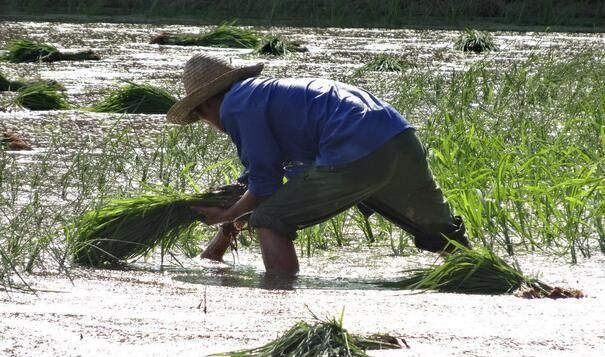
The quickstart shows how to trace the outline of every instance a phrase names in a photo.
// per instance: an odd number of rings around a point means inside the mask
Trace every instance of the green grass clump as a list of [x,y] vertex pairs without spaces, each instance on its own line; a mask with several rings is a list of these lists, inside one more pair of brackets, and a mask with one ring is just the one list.
[[107,97],[97,104],[89,109],[92,111],[97,112],[128,113],[155,114],[166,114],[170,108],[177,100],[165,90],[146,84],[138,84],[130,83],[122,87],[109,93]]
[[7,48],[7,54],[4,55],[3,59],[10,62],[15,63],[36,62],[40,61],[45,62],[66,61],[89,60],[99,60],[100,58],[93,50],[71,51],[62,52],[53,46],[46,44],[35,42],[28,39],[17,39],[8,43]]
[[49,56],[53,55],[59,52],[56,48],[50,45],[35,42],[28,39],[17,39],[8,43],[7,48],[7,53],[4,58],[8,61],[14,63],[35,62],[43,60]]
[[465,29],[464,33],[457,38],[454,48],[461,51],[470,52],[480,53],[486,51],[498,50],[492,37],[489,33],[472,29]]
[[243,193],[243,185],[224,186],[220,190],[197,194],[184,194],[165,189],[135,197],[110,200],[104,207],[86,212],[68,231],[67,235],[73,254],[74,262],[81,265],[100,266],[117,263],[124,260],[145,255],[157,246],[161,246],[163,252],[172,247],[179,238],[192,234],[192,229],[201,221],[190,206],[231,206]]
[[255,50],[255,53],[266,55],[279,56],[284,56],[292,52],[305,52],[309,50],[298,42],[288,41],[276,36],[270,36],[263,39],[259,45]]
[[13,81],[9,80],[0,73],[0,91],[16,91],[22,88],[27,86],[41,83],[53,88],[59,91],[64,91],[65,87],[61,84],[54,80],[37,80],[17,81]]
[[389,72],[402,72],[409,68],[414,66],[410,62],[398,56],[397,56],[382,53],[375,56],[367,63],[358,70],[358,72],[372,71]]
[[299,357],[333,356],[344,357],[367,357],[366,350],[387,349],[397,349],[402,347],[397,343],[397,339],[387,335],[375,335],[368,337],[354,336],[342,327],[342,314],[340,319],[332,319],[324,322],[315,317],[316,321],[313,325],[302,321],[297,323],[281,336],[265,345],[252,349],[216,354],[212,356],[247,357],[257,356],[262,357],[278,356]]
[[191,46],[203,46],[227,48],[256,48],[260,42],[260,36],[254,31],[233,26],[230,22],[218,26],[210,32],[199,34],[179,34],[161,33],[153,38],[149,43],[156,44]]
[[406,289],[419,289],[434,290],[444,292],[450,292],[476,294],[503,294],[512,293],[523,288],[530,288],[545,292],[553,289],[536,279],[527,277],[518,269],[508,264],[487,248],[468,249],[454,242],[450,242],[458,248],[456,252],[446,256],[443,264],[430,268],[407,271],[413,274],[407,278],[396,282],[385,283],[384,286]]
[[45,82],[32,83],[21,88],[17,91],[17,95],[14,100],[16,105],[32,110],[60,110],[69,109],[70,106],[65,95],[62,91],[58,90],[56,86]]

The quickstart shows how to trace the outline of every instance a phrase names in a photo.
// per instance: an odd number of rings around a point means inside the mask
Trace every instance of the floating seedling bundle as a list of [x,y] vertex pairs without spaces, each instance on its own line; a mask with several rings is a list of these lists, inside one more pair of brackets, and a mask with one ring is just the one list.
[[32,110],[60,110],[69,109],[70,106],[64,93],[58,89],[58,84],[42,82],[37,82],[32,84],[28,84],[22,87],[17,91],[17,95],[14,100],[15,104],[22,107]]
[[87,212],[66,232],[72,249],[74,262],[84,265],[97,266],[109,265],[128,259],[145,255],[159,245],[163,252],[171,248],[180,237],[190,235],[193,229],[199,222],[199,217],[189,207],[194,206],[213,206],[228,207],[238,200],[246,189],[240,185],[232,185],[200,194],[185,194],[166,189],[152,191],[137,197],[116,199],[110,201],[102,207]]
[[316,317],[315,323],[309,324],[303,321],[297,323],[281,336],[263,346],[246,350],[216,354],[212,356],[235,357],[269,357],[273,356],[298,357],[332,356],[337,357],[367,357],[366,350],[397,349],[407,346],[403,340],[387,335],[375,335],[364,337],[353,335],[342,327],[342,314],[339,320],[333,319],[325,321],[320,320]]
[[155,44],[190,46],[204,46],[230,48],[256,48],[260,42],[260,36],[255,32],[251,30],[233,26],[232,23],[224,23],[209,32],[201,34],[175,34],[163,32],[151,39],[150,43]]
[[460,35],[455,44],[455,49],[467,52],[471,51],[476,53],[480,53],[486,51],[498,50],[493,39],[489,33],[472,29],[466,29],[462,35]]
[[292,52],[306,52],[309,50],[298,42],[288,41],[276,36],[270,36],[263,39],[260,44],[256,49],[255,52],[259,54],[277,56],[283,56],[288,54]]
[[0,91],[16,91],[22,88],[27,86],[41,83],[60,91],[64,91],[65,87],[56,81],[52,80],[38,80],[16,81],[12,81],[8,79],[0,72]]
[[384,286],[405,289],[415,289],[474,294],[505,294],[518,292],[525,297],[582,297],[583,295],[580,291],[572,289],[553,288],[537,279],[525,276],[519,269],[510,265],[487,248],[469,249],[455,242],[449,242],[457,247],[457,251],[444,257],[444,264],[430,268],[406,271],[412,275],[402,280],[383,284]]
[[94,60],[99,60],[100,58],[95,52],[89,49],[87,50],[60,51],[51,45],[35,42],[28,39],[17,39],[8,43],[7,48],[7,53],[4,57],[5,60],[13,63],[36,62],[40,61],[45,62],[63,61]]
[[130,83],[122,87],[112,91],[102,101],[89,109],[95,112],[130,113],[151,114],[166,114],[170,108],[177,100],[165,90],[146,84],[138,84]]

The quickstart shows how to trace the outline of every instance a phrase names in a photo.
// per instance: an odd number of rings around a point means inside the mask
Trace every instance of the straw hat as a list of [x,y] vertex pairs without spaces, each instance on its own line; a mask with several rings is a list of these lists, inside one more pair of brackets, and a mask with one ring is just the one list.
[[223,59],[204,53],[196,53],[186,62],[183,78],[186,96],[171,107],[167,114],[167,118],[169,122],[177,124],[184,124],[193,123],[201,118],[196,114],[192,113],[195,108],[208,99],[217,94],[229,88],[234,82],[259,75],[263,68],[263,64],[258,64],[251,66],[237,68],[232,66]]

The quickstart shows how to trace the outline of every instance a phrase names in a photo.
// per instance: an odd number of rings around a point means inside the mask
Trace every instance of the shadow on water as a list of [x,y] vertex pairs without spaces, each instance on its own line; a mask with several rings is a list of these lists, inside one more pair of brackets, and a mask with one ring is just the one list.
[[276,276],[262,272],[252,268],[239,266],[237,267],[226,267],[195,269],[171,269],[170,271],[178,274],[173,277],[174,280],[187,283],[204,285],[237,287],[256,288],[270,290],[320,289],[339,290],[381,290],[386,289],[375,282],[342,278],[324,278],[313,276],[300,276],[292,277]]

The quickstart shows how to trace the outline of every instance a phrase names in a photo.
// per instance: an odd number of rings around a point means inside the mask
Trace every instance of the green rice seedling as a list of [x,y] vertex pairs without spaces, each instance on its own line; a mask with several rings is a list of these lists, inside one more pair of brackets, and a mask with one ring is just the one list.
[[295,52],[306,52],[309,50],[298,42],[288,41],[276,36],[270,36],[263,39],[259,45],[255,50],[255,53],[263,55],[280,56],[284,56],[290,53]]
[[480,53],[486,51],[493,51],[498,50],[492,37],[489,33],[472,29],[465,29],[464,33],[456,40],[454,47],[455,49],[467,52],[471,52]]
[[174,97],[166,91],[160,88],[155,87],[148,84],[138,84],[130,83],[122,87],[109,92],[106,98],[105,98],[89,109],[92,111],[97,112],[128,113],[155,114],[165,114],[176,101]]
[[28,39],[18,39],[9,42],[7,46],[7,52],[5,55],[5,59],[12,63],[35,62],[39,61],[52,54],[58,52],[58,49],[50,45],[35,42]]
[[153,191],[138,197],[113,199],[101,208],[88,211],[69,229],[67,234],[74,262],[81,265],[100,266],[107,264],[114,264],[124,260],[145,255],[158,245],[165,253],[180,237],[191,234],[193,229],[199,222],[199,217],[189,207],[198,205],[227,207],[234,203],[243,193],[243,186],[231,185],[217,190],[199,194],[185,194],[166,189]]
[[351,334],[342,326],[342,314],[339,319],[333,318],[331,320],[323,321],[314,316],[316,321],[312,324],[300,321],[278,338],[262,346],[246,350],[215,354],[211,356],[236,357],[250,357],[254,356],[261,357],[279,356],[296,357],[333,356],[346,357],[367,357],[366,350],[389,349],[400,349],[405,342],[399,342],[397,338],[386,335],[375,335],[367,337],[362,337]]
[[52,80],[41,80],[13,81],[9,80],[0,73],[0,91],[16,91],[26,86],[38,83],[43,83],[60,91],[64,91],[65,87],[56,81]]
[[203,34],[174,34],[163,32],[153,38],[149,43],[156,44],[190,46],[203,46],[229,48],[256,48],[260,42],[260,36],[254,31],[237,27],[230,23],[223,23],[211,31]]
[[415,66],[411,62],[401,57],[382,53],[376,55],[367,63],[357,70],[357,73],[363,73],[368,71],[391,72],[402,72]]
[[14,100],[16,105],[35,111],[40,110],[60,110],[69,109],[70,106],[64,93],[56,89],[56,87],[43,82],[39,82],[29,85],[27,85],[19,89],[17,95]]
[[67,61],[88,60],[99,60],[100,58],[95,52],[89,49],[81,51],[77,50],[71,51],[60,51],[53,46],[46,44],[35,42],[28,39],[17,39],[8,43],[7,48],[8,51],[4,58],[6,60],[13,63],[36,62],[40,61],[45,62],[51,62],[67,60]]
[[405,289],[418,289],[473,294],[506,294],[524,290],[532,291],[536,295],[549,296],[558,290],[565,291],[565,289],[551,287],[537,279],[527,277],[517,268],[510,265],[486,248],[468,249],[454,241],[449,242],[457,247],[457,251],[444,257],[444,264],[425,269],[410,270],[411,275],[400,281],[385,283],[384,286]]

